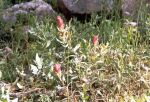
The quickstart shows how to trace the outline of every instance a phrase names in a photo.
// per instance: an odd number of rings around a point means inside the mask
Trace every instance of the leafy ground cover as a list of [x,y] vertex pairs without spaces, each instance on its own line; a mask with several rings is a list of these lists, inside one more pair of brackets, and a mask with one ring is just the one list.
[[56,19],[44,18],[40,20],[32,15],[27,17],[19,16],[19,20],[14,24],[9,24],[0,22],[1,29],[0,49],[0,101],[5,102],[12,100],[15,102],[19,101],[28,102],[104,102],[150,102],[150,45],[150,40],[150,15],[143,12],[141,8],[137,22],[133,22],[129,19],[120,18],[115,16],[113,19],[107,19],[105,15],[93,15],[90,21],[82,23],[74,18],[67,22],[62,16],[57,16]]

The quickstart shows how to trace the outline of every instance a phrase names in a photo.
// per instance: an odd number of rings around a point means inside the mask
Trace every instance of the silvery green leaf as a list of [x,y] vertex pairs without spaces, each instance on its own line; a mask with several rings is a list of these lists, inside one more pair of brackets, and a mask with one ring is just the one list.
[[46,48],[50,46],[51,42],[50,39],[48,42],[47,40],[46,47]]
[[3,87],[1,87],[1,97],[3,98],[7,97],[5,95],[5,88]]
[[67,46],[68,48],[68,44],[62,44],[62,46],[66,48]]
[[37,75],[39,70],[38,69],[36,66],[32,65],[30,65],[31,67],[32,73],[36,75]]
[[63,74],[62,79],[64,81],[66,81],[65,76]]
[[17,83],[17,85],[19,89],[23,89],[25,87],[23,86],[19,83]]
[[72,80],[78,79],[78,76],[75,76],[70,79]]
[[0,65],[5,64],[7,62],[5,60],[1,60],[0,63]]
[[11,100],[11,102],[18,102],[18,98],[14,98],[16,99]]
[[0,70],[0,80],[2,77],[2,72]]
[[64,43],[60,40],[56,38],[56,42],[57,41],[62,44]]
[[33,29],[33,28],[27,31],[31,34],[34,34],[35,33]]
[[52,60],[48,65],[48,67],[51,67],[54,63]]
[[80,44],[77,44],[72,50],[75,54],[76,52],[80,47]]
[[97,94],[101,95],[102,97],[103,95],[100,90],[97,90]]
[[68,48],[68,44],[67,43],[60,40],[56,38],[56,39],[62,46],[66,48],[67,46]]
[[54,78],[51,74],[50,71],[47,76],[48,76],[49,79],[53,79]]
[[38,52],[36,55],[35,62],[39,70],[40,69],[42,68],[43,60],[43,59],[39,57]]

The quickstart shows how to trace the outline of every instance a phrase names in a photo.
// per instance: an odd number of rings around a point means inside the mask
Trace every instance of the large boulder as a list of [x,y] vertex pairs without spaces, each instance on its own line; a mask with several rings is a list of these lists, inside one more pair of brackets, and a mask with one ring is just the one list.
[[121,10],[122,11],[122,15],[125,17],[130,17],[135,18],[137,15],[137,13],[141,6],[142,6],[148,3],[149,4],[150,4],[150,0],[57,0],[57,3],[59,8],[61,12],[67,16],[74,14],[92,14],[90,13],[95,12],[106,11],[107,13],[111,13],[112,10],[117,10],[117,11],[119,14]]
[[42,0],[34,0],[30,2],[20,3],[22,4],[17,4],[3,11],[2,16],[3,21],[10,22],[16,22],[17,20],[17,15],[21,14],[25,15],[32,14],[38,17],[42,17],[48,15],[52,17],[54,17],[56,14],[54,10],[52,9],[51,5],[48,4]]
[[58,6],[58,7],[62,10],[66,9],[72,13],[85,14],[85,13],[88,14],[94,12],[95,12],[106,9],[109,10],[113,9],[112,8],[113,0],[57,0]]

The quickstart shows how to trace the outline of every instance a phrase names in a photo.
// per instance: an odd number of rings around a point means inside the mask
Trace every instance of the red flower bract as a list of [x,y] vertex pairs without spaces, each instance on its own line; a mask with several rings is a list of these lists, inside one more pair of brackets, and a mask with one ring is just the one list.
[[62,18],[60,17],[62,16],[57,16],[56,20],[57,22],[57,27],[61,30],[65,29],[64,28],[64,23]]
[[58,74],[59,73],[61,73],[61,65],[59,64],[55,64],[53,67],[54,72]]
[[92,41],[92,42],[95,47],[96,44],[97,46],[99,42],[98,39],[98,35],[94,35]]

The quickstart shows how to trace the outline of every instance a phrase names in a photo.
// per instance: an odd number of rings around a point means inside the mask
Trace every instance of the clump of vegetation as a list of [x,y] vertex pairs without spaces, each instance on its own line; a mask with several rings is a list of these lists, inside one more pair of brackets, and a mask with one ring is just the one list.
[[149,89],[150,85],[149,81],[150,75],[149,68],[150,70],[150,50],[149,46],[150,40],[150,33],[149,29],[150,23],[150,16],[147,14],[139,15],[138,22],[133,22],[129,20],[119,19],[106,19],[106,17],[97,15],[93,16],[89,22],[82,23],[74,18],[67,22],[60,16],[55,19],[56,20],[44,17],[42,21],[35,17],[31,16],[29,20],[22,22],[23,19],[18,20],[14,25],[2,24],[4,33],[10,38],[10,42],[5,39],[1,40],[0,53],[0,87],[1,85],[0,94],[0,101],[8,101],[12,100],[17,101],[32,101],[30,102],[38,101],[43,102],[52,101],[63,101],[76,102],[80,101],[87,102],[91,101],[114,102],[116,101],[121,102],[127,101],[140,102],[149,101],[150,90]]

